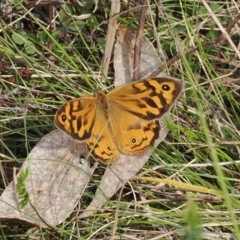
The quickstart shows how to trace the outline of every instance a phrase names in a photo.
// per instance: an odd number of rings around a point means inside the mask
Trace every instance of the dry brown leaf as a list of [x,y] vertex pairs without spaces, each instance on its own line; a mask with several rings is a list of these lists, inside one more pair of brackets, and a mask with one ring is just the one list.
[[18,204],[18,199],[16,196],[15,182],[11,182],[0,197],[0,220],[21,220],[44,227],[48,225],[55,226],[64,221],[72,211],[84,191],[89,179],[90,173],[90,169],[87,161],[79,159],[83,152],[84,146],[81,147],[80,144],[64,133],[59,130],[54,130],[41,139],[40,141],[29,154],[27,158],[24,162],[16,178],[24,171],[28,168],[30,170],[30,174],[25,183],[30,200],[30,202],[24,208],[20,210]]
[[[136,32],[129,29],[122,25],[120,25],[118,30],[118,34],[115,46],[114,57],[115,81],[115,85],[116,87],[132,81],[133,76],[134,56],[134,48],[136,40]],[[150,41],[145,37],[143,38],[140,63],[141,61],[140,72],[140,79],[145,78],[158,68],[161,64],[159,57],[155,49]],[[163,77],[165,73],[160,73],[157,77]]]
[[110,20],[109,20],[107,33],[106,40],[106,45],[103,59],[102,63],[104,76],[103,77],[102,81],[105,82],[105,76],[107,76],[108,72],[109,65],[111,58],[112,54],[112,50],[114,43],[116,33],[117,29],[117,24],[118,24],[116,16],[120,11],[121,6],[121,2],[120,0],[116,0],[111,2],[110,16],[111,16]]

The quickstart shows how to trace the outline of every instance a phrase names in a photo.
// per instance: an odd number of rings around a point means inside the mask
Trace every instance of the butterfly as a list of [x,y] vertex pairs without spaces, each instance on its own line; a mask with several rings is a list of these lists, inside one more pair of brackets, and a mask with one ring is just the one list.
[[54,121],[57,128],[65,132],[77,140],[86,142],[88,149],[95,159],[100,160],[105,163],[116,161],[119,157],[121,153],[127,155],[137,155],[142,153],[154,144],[155,140],[159,138],[160,126],[159,119],[165,113],[169,111],[173,104],[180,94],[182,89],[182,83],[178,80],[174,78],[164,77],[158,77],[143,79],[118,87],[107,93],[100,90],[96,91],[94,96],[86,96],[68,101],[56,112]]

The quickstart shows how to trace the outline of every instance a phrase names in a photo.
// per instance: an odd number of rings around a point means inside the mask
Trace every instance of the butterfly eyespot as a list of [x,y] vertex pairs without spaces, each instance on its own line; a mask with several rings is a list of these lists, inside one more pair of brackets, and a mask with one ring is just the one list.
[[133,144],[136,143],[137,139],[136,141],[136,138],[132,138],[131,141]]
[[162,90],[167,91],[171,90],[170,89],[170,86],[165,84],[165,85],[162,86]]
[[62,120],[64,123],[67,119],[66,115],[62,115]]

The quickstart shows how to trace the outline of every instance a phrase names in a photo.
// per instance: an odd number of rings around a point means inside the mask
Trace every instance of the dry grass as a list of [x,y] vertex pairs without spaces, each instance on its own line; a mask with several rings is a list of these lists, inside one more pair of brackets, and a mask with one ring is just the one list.
[[[79,221],[74,211],[68,220],[54,230],[48,229],[37,229],[27,225],[4,222],[0,223],[0,231],[1,239],[183,239],[240,239],[239,219],[240,209],[239,197],[240,129],[240,66],[239,35],[240,5],[238,1],[201,1],[171,1],[153,2],[149,7],[144,32],[153,42],[162,60],[166,60],[164,67],[165,74],[185,80],[185,89],[174,111],[175,121],[169,123],[170,132],[165,142],[160,145],[139,175],[152,178],[144,180],[137,178],[133,179],[93,217]],[[59,106],[69,98],[91,92],[99,85],[97,81],[102,73],[100,68],[109,15],[110,4],[100,2],[97,11],[85,20],[77,20],[63,15],[61,9],[57,4],[55,11],[51,11],[51,4],[42,7],[33,6],[33,12],[28,12],[21,4],[13,9],[14,16],[6,15],[0,21],[0,69],[1,73],[0,126],[1,142],[0,181],[2,192],[12,179],[12,168],[20,166],[29,152],[44,135],[53,129],[53,116]],[[123,2],[118,21],[135,29],[138,29],[139,11],[138,5],[133,1],[131,6]],[[86,208],[102,173],[102,168],[95,175],[80,208]],[[170,185],[158,185],[154,179],[167,179],[178,181]],[[76,7],[80,12],[89,13],[95,6],[90,4],[84,8]],[[53,23],[50,28],[46,19],[52,19]],[[109,77],[114,75],[110,64]],[[205,187],[206,192],[199,190],[197,186]],[[217,196],[208,193],[217,191]],[[190,185],[180,185],[185,182]]]

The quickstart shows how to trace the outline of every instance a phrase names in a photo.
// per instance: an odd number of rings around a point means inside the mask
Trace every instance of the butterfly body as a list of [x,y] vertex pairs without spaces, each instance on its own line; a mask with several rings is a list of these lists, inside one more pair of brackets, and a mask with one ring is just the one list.
[[159,119],[163,114],[169,110],[181,92],[182,86],[181,82],[172,78],[147,78],[118,87],[106,94],[102,91],[97,91],[94,96],[88,96],[71,100],[62,106],[57,112],[55,116],[55,125],[60,129],[64,131],[79,141],[85,141],[89,149],[94,157],[104,162],[113,161],[117,159],[121,153],[128,155],[134,155],[142,153],[148,148],[152,146],[159,135],[160,128]]

